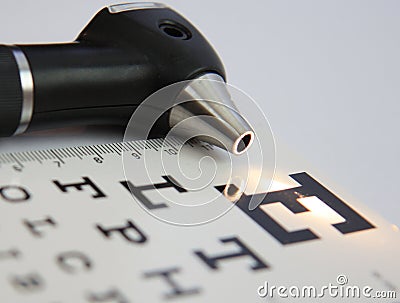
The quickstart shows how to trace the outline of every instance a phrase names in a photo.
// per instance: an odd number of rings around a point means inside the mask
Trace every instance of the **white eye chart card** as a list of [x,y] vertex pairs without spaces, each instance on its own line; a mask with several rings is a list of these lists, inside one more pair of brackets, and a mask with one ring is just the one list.
[[[202,171],[214,171],[215,162],[209,160],[218,152],[206,144],[198,142],[188,144],[183,147],[187,152],[178,163],[187,176],[186,182],[173,169],[167,170],[158,159],[161,152],[165,161],[176,161],[180,150],[175,144],[165,145],[156,140],[7,154],[0,154],[0,303],[57,303],[78,302],[89,303],[178,302],[384,302],[399,303],[400,273],[400,244],[399,230],[353,198],[348,191],[340,190],[325,177],[290,159],[277,168],[273,182],[268,181],[255,192],[247,190],[239,194],[240,182],[227,183],[223,177],[225,166],[220,162],[212,181],[197,187],[191,180]],[[249,201],[255,197],[259,202],[256,208],[249,210]]]

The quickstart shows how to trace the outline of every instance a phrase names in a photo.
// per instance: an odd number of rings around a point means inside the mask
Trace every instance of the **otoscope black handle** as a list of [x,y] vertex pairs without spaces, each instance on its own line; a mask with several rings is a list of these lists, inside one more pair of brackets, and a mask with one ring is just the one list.
[[160,4],[150,3],[140,5],[136,4],[125,4],[102,9],[90,22],[74,42],[66,44],[0,46],[0,136],[9,136],[27,130],[81,124],[126,124],[136,107],[149,95],[163,87],[176,82],[191,79],[208,72],[216,73],[225,78],[223,65],[212,47],[200,32],[183,17],[171,9]]

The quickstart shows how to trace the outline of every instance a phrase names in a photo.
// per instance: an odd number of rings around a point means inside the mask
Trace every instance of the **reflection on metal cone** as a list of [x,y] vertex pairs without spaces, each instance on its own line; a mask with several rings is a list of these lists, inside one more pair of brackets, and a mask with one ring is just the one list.
[[254,139],[254,133],[252,129],[245,119],[239,114],[236,107],[232,101],[223,79],[219,75],[210,73],[197,78],[189,83],[177,97],[176,103],[179,104],[172,108],[169,119],[170,127],[175,128],[174,132],[178,135],[188,138],[196,137],[204,141],[220,147],[236,155],[246,152],[251,145]]

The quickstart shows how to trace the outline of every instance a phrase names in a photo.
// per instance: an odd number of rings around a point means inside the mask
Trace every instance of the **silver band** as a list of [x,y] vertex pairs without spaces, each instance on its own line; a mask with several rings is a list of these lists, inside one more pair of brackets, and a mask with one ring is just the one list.
[[23,96],[22,108],[21,113],[20,122],[14,134],[17,135],[25,132],[31,120],[33,112],[34,94],[34,86],[33,79],[31,71],[28,60],[23,52],[18,46],[12,45],[10,47],[14,56],[19,69],[19,72],[22,90]]
[[165,4],[152,2],[137,2],[133,3],[127,3],[112,5],[108,7],[109,12],[113,14],[119,13],[127,11],[138,10],[145,9],[164,8],[168,7]]

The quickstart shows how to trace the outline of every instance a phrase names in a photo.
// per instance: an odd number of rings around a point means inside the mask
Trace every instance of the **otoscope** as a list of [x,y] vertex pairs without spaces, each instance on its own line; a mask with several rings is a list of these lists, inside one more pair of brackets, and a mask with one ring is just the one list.
[[[185,80],[203,79],[213,81],[225,81],[226,77],[223,65],[217,54],[207,40],[190,22],[173,10],[162,3],[121,3],[100,10],[72,43],[67,43],[36,45],[0,45],[0,137],[17,135],[28,131],[83,124],[109,124],[126,125],[135,109],[151,94],[168,85]],[[164,124],[160,127],[167,130],[173,127],[185,116],[209,115],[221,122],[209,126],[215,138],[201,137],[201,139],[220,146],[235,154],[240,154],[246,151],[252,142],[254,135],[251,127],[236,111],[229,94],[221,89],[202,85],[190,84],[185,89],[193,94],[195,100],[172,107],[168,112]],[[223,100],[229,107],[218,106],[204,100]],[[198,125],[193,125],[194,131]]]

